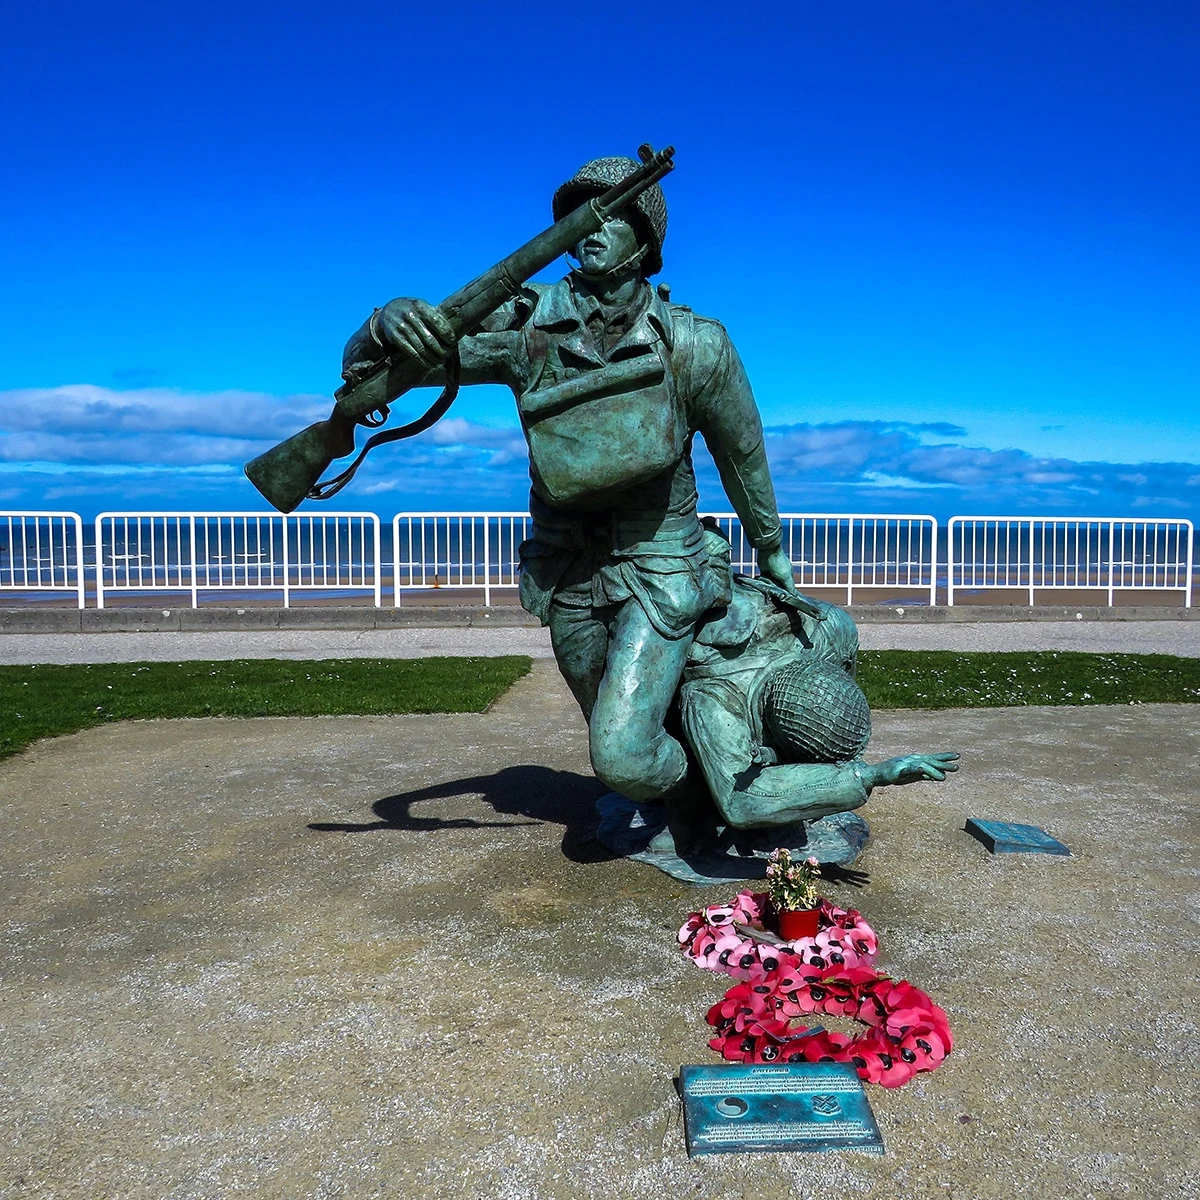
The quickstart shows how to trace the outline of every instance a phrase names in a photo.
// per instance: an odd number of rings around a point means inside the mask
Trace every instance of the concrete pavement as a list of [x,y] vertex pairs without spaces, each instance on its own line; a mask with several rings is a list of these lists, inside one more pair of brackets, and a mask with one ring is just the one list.
[[[0,663],[219,660],[247,658],[311,659],[354,657],[405,658],[432,656],[468,656],[527,654],[537,658],[551,657],[548,633],[533,624],[462,624],[374,628],[250,629],[84,632],[0,633]],[[857,611],[862,646],[867,649],[937,649],[967,651],[1057,650],[1167,654],[1200,658],[1200,620],[1020,620],[941,623],[895,620],[891,623],[863,620]]]
[[[946,1065],[900,1090],[868,1089],[888,1153],[687,1157],[672,1079],[681,1063],[711,1061],[703,1015],[729,983],[682,960],[674,932],[689,910],[733,890],[696,890],[598,848],[584,726],[551,661],[542,661],[485,715],[130,722],[41,743],[0,766],[0,906],[4,914],[0,1024],[0,1199],[224,1200],[225,1196],[541,1200],[657,1200],[664,1195],[749,1200],[807,1197],[1004,1200],[1022,1197],[1186,1199],[1200,1192],[1187,1104],[1196,1080],[1191,1032],[1198,993],[1192,959],[1200,705],[878,714],[870,758],[917,749],[960,749],[964,769],[947,781],[879,791],[864,811],[875,835],[862,860],[868,886],[828,885],[830,898],[859,907],[881,935],[880,967],[927,990],[948,1010],[957,1045]],[[969,815],[1038,823],[1071,846],[1074,857],[991,856],[961,829]]]

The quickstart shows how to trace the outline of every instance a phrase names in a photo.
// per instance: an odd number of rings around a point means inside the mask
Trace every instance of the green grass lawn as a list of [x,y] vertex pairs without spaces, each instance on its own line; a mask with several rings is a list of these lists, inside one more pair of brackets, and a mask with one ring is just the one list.
[[1200,702],[1200,659],[1164,655],[1083,653],[1066,651],[983,653],[891,650],[861,652],[857,677],[873,709],[905,708],[930,709],[957,707],[1171,703]]
[[69,665],[0,666],[0,759],[13,755],[37,739],[69,733],[108,722],[130,719],[221,716],[237,717],[480,712],[532,668],[528,656],[402,660],[355,659],[311,661],[256,660],[211,662]]
[[[495,658],[433,658],[417,660],[248,661],[80,665],[0,666],[0,758],[11,756],[39,738],[66,734],[111,721],[176,717],[231,716],[235,717],[480,712],[532,667],[528,656]],[[1029,652],[980,654],[931,651],[870,651],[860,654],[859,679],[873,709],[1200,702],[1200,660],[1154,655]]]

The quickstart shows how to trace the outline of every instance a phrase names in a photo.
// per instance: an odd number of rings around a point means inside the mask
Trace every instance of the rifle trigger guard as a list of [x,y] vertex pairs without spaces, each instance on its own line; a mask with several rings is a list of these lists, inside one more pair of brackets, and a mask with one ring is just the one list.
[[[316,483],[306,494],[307,499],[326,500],[339,492],[351,481],[368,454],[376,446],[417,435],[437,422],[449,409],[458,394],[461,366],[457,345],[446,362],[447,381],[437,400],[421,417],[398,428],[377,433],[370,437],[350,466],[334,478]],[[378,426],[388,416],[385,406],[368,415],[373,418],[378,415],[382,419],[371,421],[364,418],[361,424]]]

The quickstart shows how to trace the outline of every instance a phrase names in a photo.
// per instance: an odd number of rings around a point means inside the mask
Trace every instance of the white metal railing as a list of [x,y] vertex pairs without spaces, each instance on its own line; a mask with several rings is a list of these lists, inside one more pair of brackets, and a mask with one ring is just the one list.
[[[847,604],[853,602],[854,590],[868,588],[925,592],[931,604],[935,602],[937,523],[930,515],[783,514],[783,545],[792,561],[800,587],[844,589]],[[519,545],[530,533],[533,524],[528,512],[452,513],[413,512],[397,514],[393,521],[393,580],[397,605],[403,590],[466,589],[482,591],[485,605],[490,605],[492,589],[517,587]],[[755,556],[734,514],[722,514],[715,519],[731,541],[734,570],[754,572]]]
[[1182,590],[1186,607],[1192,606],[1193,526],[1188,520],[1055,517],[975,517],[952,517],[948,523],[947,604],[954,605],[956,590],[1026,590],[1030,606],[1039,590],[1104,590],[1110,607],[1118,590]]
[[[845,591],[847,605],[852,604],[855,590],[874,589],[925,592],[930,605],[936,604],[938,523],[931,515],[839,514],[780,514],[783,548],[791,560],[798,588],[834,588]],[[735,514],[721,514],[715,517],[723,532],[731,539],[733,570],[752,575],[756,570],[755,554]]]
[[97,607],[104,608],[106,593],[188,592],[195,608],[201,591],[281,591],[285,608],[289,606],[293,591],[369,591],[377,608],[382,602],[380,519],[372,513],[324,512],[316,515],[242,512],[206,513],[101,513],[95,520],[96,587]]
[[[0,592],[71,593],[84,608],[86,582],[94,570],[98,607],[113,593],[184,592],[197,607],[200,591],[280,592],[287,607],[295,591],[366,591],[380,607],[383,587],[379,517],[370,513],[102,513],[95,521],[95,547],[86,545],[81,517],[73,512],[0,511]],[[962,591],[1021,590],[1033,605],[1039,591],[1100,590],[1111,607],[1118,591],[1177,591],[1192,606],[1194,560],[1192,523],[1184,519],[958,516],[949,519],[945,547],[947,602],[953,606]],[[936,603],[939,524],[927,515],[782,514],[784,544],[802,589],[837,588],[850,604],[863,589],[922,592]],[[392,570],[396,604],[403,590],[474,589],[489,606],[496,590],[517,588],[519,544],[531,534],[532,520],[525,512],[415,513],[397,514],[392,523]],[[735,515],[723,514],[716,518],[731,542],[734,569],[749,573],[756,569],[754,555]]]
[[80,609],[85,606],[83,529],[81,517],[74,512],[28,511],[0,511],[0,591],[45,592],[57,593],[74,592]]
[[518,547],[530,534],[533,522],[528,512],[443,513],[411,512],[397,514],[393,520],[393,587],[397,606],[403,590],[463,589],[482,590],[485,605],[490,607],[492,590],[518,587]]

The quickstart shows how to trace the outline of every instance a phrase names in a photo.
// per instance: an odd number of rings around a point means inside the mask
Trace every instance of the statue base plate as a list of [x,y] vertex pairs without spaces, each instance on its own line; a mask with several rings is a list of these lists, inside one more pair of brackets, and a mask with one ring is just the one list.
[[800,857],[814,856],[823,864],[847,865],[854,861],[869,840],[869,826],[856,813],[837,813],[815,821],[755,830],[720,830],[713,842],[683,853],[650,851],[649,842],[667,826],[666,811],[662,805],[638,804],[615,792],[602,796],[596,803],[601,818],[596,839],[613,854],[651,865],[680,881],[702,885],[717,885],[765,878],[767,857],[773,848],[784,846]]

